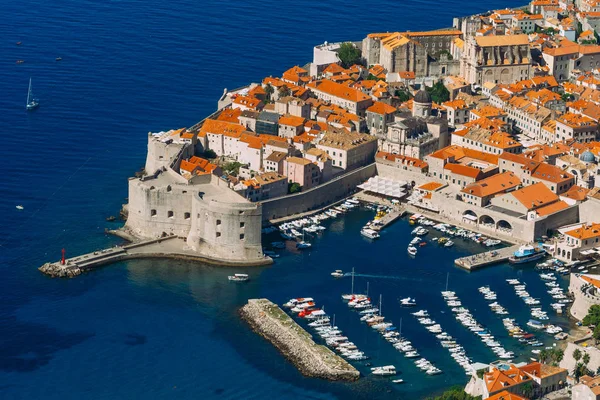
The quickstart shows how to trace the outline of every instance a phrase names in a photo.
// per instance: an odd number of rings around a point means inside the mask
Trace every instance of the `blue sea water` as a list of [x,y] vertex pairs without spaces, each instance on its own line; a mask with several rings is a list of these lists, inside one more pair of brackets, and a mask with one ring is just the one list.
[[[106,216],[116,214],[127,195],[127,177],[144,164],[146,132],[191,125],[213,111],[224,87],[235,88],[311,60],[313,46],[324,41],[357,40],[374,31],[417,30],[451,26],[452,17],[520,4],[514,0],[485,2],[423,1],[302,2],[162,1],[23,0],[3,2],[0,17],[0,130],[3,140],[0,149],[0,218],[4,230],[0,240],[0,394],[7,399],[221,398],[419,398],[453,384],[464,384],[465,378],[447,354],[412,317],[398,306],[397,298],[412,295],[477,358],[490,362],[493,355],[452,319],[438,295],[450,271],[450,285],[499,338],[505,333],[497,317],[489,314],[476,287],[490,283],[499,294],[499,301],[526,323],[523,305],[502,279],[519,275],[528,282],[534,295],[546,296],[538,276],[527,269],[496,267],[469,274],[452,267],[453,258],[476,250],[463,242],[451,249],[425,248],[414,261],[404,253],[411,231],[405,221],[392,225],[378,242],[370,243],[357,234],[361,225],[373,215],[363,210],[334,222],[310,252],[287,252],[271,267],[250,270],[253,280],[246,285],[230,285],[226,279],[229,270],[182,262],[150,260],[119,263],[72,280],[52,280],[41,275],[36,268],[49,259],[59,259],[62,247],[71,255],[120,243],[119,239],[104,234]],[[237,318],[237,308],[253,297],[266,297],[280,303],[291,297],[311,295],[337,317],[338,325],[378,363],[396,363],[408,384],[393,387],[386,379],[365,378],[353,384],[331,383],[304,378],[267,343],[255,335]],[[349,290],[349,279],[331,280],[331,269],[352,269],[369,277],[358,277],[355,285],[363,291],[368,281],[374,298],[383,295],[384,314],[395,321],[403,317],[403,332],[415,341],[421,353],[446,371],[437,377],[425,377],[363,324],[342,304],[339,295]],[[42,106],[30,114],[24,110],[28,78]]]

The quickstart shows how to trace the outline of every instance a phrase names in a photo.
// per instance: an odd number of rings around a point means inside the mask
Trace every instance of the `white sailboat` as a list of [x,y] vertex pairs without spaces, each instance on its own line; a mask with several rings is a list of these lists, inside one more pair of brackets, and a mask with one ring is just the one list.
[[354,295],[354,274],[355,270],[353,267],[351,277],[352,277],[351,292],[350,294],[344,294],[342,295],[342,299],[348,301],[352,299]]
[[27,98],[26,109],[28,110],[32,110],[38,107],[39,106],[39,102],[38,100],[34,98],[32,91],[32,81],[30,77],[30,79],[28,93]]

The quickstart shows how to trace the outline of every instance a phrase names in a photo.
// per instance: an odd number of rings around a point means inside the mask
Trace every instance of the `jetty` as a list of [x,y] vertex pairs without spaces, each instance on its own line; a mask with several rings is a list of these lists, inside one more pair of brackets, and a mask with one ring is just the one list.
[[394,206],[393,210],[388,213],[378,220],[378,224],[372,227],[372,229],[378,231],[382,230],[386,227],[405,215],[406,212],[403,206]]
[[273,344],[287,359],[291,361],[302,374],[309,377],[315,377],[335,381],[356,381],[361,374],[352,365],[325,346],[316,344],[313,340],[311,335],[301,327],[278,306],[267,299],[250,299],[247,304],[242,307],[239,312],[241,316],[250,326],[256,332]]
[[51,277],[72,278],[101,266],[125,260],[147,258],[167,258],[202,262],[208,264],[236,267],[256,266],[272,264],[273,260],[266,256],[261,259],[247,262],[222,260],[210,257],[188,249],[183,238],[172,235],[161,238],[139,241],[129,244],[96,251],[71,258],[64,258],[58,261],[45,263],[38,269],[43,273]]
[[456,259],[455,261],[455,265],[470,271],[476,270],[481,268],[487,266],[507,261],[518,249],[520,245],[514,245],[512,246],[494,250]]

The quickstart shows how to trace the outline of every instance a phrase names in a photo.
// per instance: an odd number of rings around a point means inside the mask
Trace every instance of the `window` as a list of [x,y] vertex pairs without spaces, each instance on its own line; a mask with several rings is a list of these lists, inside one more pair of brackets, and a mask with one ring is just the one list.
[[240,235],[240,240],[244,240],[245,236],[243,233],[241,234]]
[[245,222],[240,222],[240,228],[243,228],[245,226]]
[[168,211],[168,218],[173,218],[174,216],[174,215],[173,211]]
[[216,232],[216,237],[220,237],[221,235],[221,233],[220,232]]
[[184,219],[188,220],[189,218],[190,220],[190,214],[189,212],[185,212],[184,215]]
[[157,215],[157,211],[154,209],[152,209],[151,212],[151,216],[153,217]]
[[216,220],[216,225],[221,225],[221,220],[219,219]]

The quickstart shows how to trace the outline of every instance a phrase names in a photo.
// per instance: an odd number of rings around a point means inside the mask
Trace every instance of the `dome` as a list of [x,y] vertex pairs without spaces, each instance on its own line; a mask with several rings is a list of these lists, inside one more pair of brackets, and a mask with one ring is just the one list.
[[431,97],[427,91],[423,90],[419,90],[416,94],[414,98],[414,102],[421,103],[432,103],[432,101]]
[[591,151],[587,150],[580,155],[580,160],[584,162],[595,162],[595,157],[593,153]]

